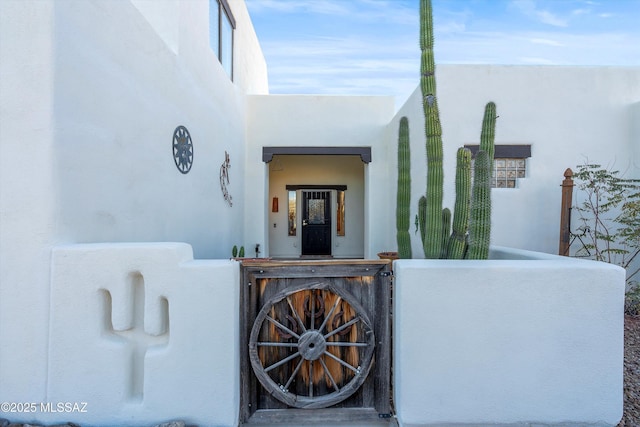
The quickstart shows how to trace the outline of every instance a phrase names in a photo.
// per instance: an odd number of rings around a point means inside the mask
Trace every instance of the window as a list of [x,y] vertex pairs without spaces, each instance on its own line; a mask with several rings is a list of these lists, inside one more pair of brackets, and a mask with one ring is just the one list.
[[337,190],[337,201],[336,206],[337,210],[336,214],[337,222],[337,236],[345,236],[345,191],[341,190]]
[[515,188],[517,178],[525,178],[526,174],[526,159],[508,158],[495,158],[494,163],[492,185],[493,188]]
[[[531,157],[531,145],[496,145],[495,148],[493,169],[492,182],[492,188],[517,188],[517,180],[526,177],[526,159]],[[479,145],[465,145],[465,147],[471,150],[474,158],[479,150]]]
[[233,32],[236,27],[236,23],[227,0],[209,0],[209,42],[212,50],[220,62],[230,78],[233,80]]
[[288,236],[296,236],[296,223],[297,219],[296,208],[296,190],[289,190],[288,193]]

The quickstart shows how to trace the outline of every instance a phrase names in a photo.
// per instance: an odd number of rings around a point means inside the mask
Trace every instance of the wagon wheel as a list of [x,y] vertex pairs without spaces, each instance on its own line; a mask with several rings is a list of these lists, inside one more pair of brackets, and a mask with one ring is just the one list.
[[328,283],[314,282],[287,288],[266,301],[258,314],[251,331],[249,342],[249,355],[254,372],[262,385],[273,397],[292,407],[310,409],[327,407],[342,401],[355,393],[365,380],[373,363],[375,339],[372,325],[363,308],[351,294]]

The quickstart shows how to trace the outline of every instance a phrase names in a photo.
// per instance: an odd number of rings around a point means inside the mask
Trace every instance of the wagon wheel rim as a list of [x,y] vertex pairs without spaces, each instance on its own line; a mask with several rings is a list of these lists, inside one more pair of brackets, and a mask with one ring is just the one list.
[[[364,309],[350,293],[325,282],[312,282],[288,288],[275,295],[265,302],[257,316],[252,328],[249,341],[249,354],[252,367],[257,378],[265,389],[276,399],[292,407],[310,409],[329,407],[346,399],[356,392],[365,381],[372,367],[375,347],[375,336],[373,327]],[[309,317],[304,312],[309,306],[300,312],[291,304],[295,293],[310,291],[312,298],[306,298],[305,305],[311,300]],[[315,300],[323,292],[325,296],[333,294],[335,301],[330,307],[323,307],[324,316],[317,316]],[[353,309],[354,316],[341,322],[336,322],[339,303],[345,303]],[[278,320],[269,314],[276,305],[287,303],[290,316]],[[264,363],[260,356],[260,349],[279,349],[281,353],[276,359]],[[338,364],[350,379],[339,382],[330,371],[329,364],[335,368]],[[343,351],[357,352],[357,367],[340,356]],[[290,388],[297,383],[298,388],[302,386],[301,378],[308,374],[308,384],[304,384],[306,395],[293,392]],[[325,379],[327,392],[323,393],[313,381],[319,371],[321,380]],[[265,325],[279,332],[266,341],[260,339],[265,330]],[[343,337],[351,328],[355,328],[356,341],[345,341]],[[282,377],[274,379],[272,373],[280,373]],[[278,370],[286,370],[284,376]],[[288,343],[283,341],[289,336]]]

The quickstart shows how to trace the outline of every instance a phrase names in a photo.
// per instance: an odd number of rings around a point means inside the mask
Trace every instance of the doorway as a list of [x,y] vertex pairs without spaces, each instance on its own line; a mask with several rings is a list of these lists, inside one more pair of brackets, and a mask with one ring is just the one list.
[[[358,156],[336,155],[274,155],[269,167],[267,205],[268,243],[267,256],[274,258],[290,259],[308,256],[357,259],[364,257],[365,203],[365,165]],[[309,210],[314,208],[320,210],[324,217],[324,224],[320,221],[309,220]],[[274,199],[278,200],[278,206],[274,208]],[[303,226],[304,219],[307,225]]]
[[303,256],[308,255],[331,255],[331,236],[332,232],[331,223],[331,191],[307,191],[305,190],[301,192],[303,197],[302,204],[302,246],[301,251]]

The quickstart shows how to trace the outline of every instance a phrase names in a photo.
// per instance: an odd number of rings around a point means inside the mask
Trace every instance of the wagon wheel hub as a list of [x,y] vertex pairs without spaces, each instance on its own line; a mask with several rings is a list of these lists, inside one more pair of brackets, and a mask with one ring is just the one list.
[[316,360],[323,355],[327,347],[326,341],[322,334],[316,330],[310,330],[302,334],[298,343],[298,350],[304,360]]

